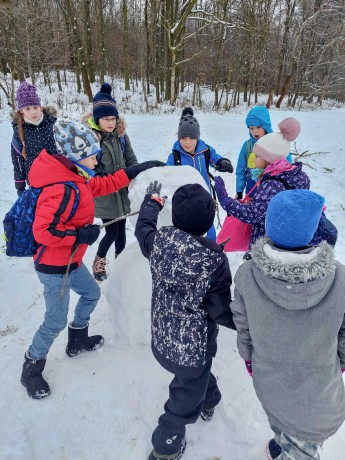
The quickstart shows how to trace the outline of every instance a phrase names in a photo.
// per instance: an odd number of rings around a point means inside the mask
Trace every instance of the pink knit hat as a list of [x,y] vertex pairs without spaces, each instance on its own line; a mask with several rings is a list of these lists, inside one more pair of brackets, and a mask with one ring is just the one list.
[[21,110],[30,106],[41,106],[41,102],[38,96],[36,91],[36,87],[26,81],[22,81],[19,86],[16,94],[17,110]]
[[260,157],[270,163],[272,163],[287,156],[290,150],[290,142],[296,139],[300,132],[300,124],[297,119],[290,117],[285,119],[278,125],[280,132],[275,132],[264,135],[254,144],[253,152]]

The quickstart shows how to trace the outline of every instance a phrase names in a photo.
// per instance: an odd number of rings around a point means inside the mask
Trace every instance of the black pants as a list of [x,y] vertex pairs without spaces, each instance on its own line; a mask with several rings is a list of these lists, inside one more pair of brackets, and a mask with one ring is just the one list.
[[[115,254],[118,255],[124,250],[126,243],[126,219],[124,219],[119,221],[105,227],[105,235],[102,239],[99,245],[97,253],[98,256],[103,258],[106,257],[108,251],[111,245],[115,242]],[[105,223],[109,222],[113,219],[102,219],[102,222]]]
[[152,443],[154,448],[159,454],[168,455],[176,453],[179,449],[186,432],[186,424],[191,424],[196,422],[200,414],[202,404],[207,408],[213,408],[218,404],[221,398],[221,394],[218,388],[216,379],[211,372],[212,360],[211,358],[200,370],[199,374],[194,378],[187,378],[183,377],[182,372],[175,375],[169,387],[169,397],[164,407],[165,413],[160,416],[157,427],[153,433],[152,438]]

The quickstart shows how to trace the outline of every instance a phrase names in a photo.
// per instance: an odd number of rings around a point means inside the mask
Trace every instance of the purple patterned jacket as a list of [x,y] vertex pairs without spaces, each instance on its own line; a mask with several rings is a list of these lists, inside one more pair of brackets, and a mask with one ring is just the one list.
[[[270,201],[276,194],[286,189],[283,183],[276,179],[271,179],[270,173],[265,173],[256,194],[250,204],[243,204],[238,200],[229,197],[222,207],[227,211],[228,215],[232,215],[242,221],[252,225],[252,231],[250,243],[250,247],[254,244],[257,239],[265,235],[265,220],[267,208]],[[296,161],[294,169],[280,173],[273,177],[283,179],[288,184],[290,188],[303,189],[309,189],[310,185],[310,180],[306,173],[302,172],[302,163]]]

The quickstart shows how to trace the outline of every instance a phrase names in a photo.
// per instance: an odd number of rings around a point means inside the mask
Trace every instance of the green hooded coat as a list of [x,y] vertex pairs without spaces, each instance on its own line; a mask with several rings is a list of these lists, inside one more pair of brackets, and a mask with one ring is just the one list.
[[[132,149],[130,141],[125,131],[125,121],[121,118],[118,119],[115,130],[111,133],[102,132],[91,116],[87,119],[87,123],[99,137],[102,150],[102,154],[101,161],[105,172],[110,174],[134,164],[138,164],[137,159]],[[95,217],[106,219],[114,219],[130,213],[130,201],[128,197],[128,188],[126,187],[115,193],[100,197],[94,198],[95,206]],[[124,136],[126,146],[124,154],[119,140],[119,136]]]

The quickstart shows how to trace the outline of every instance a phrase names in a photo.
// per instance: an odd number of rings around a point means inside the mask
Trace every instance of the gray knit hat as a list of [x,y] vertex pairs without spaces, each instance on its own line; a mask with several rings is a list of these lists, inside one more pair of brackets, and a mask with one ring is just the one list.
[[197,120],[194,116],[194,110],[190,107],[184,107],[181,118],[179,123],[178,134],[178,139],[187,137],[198,140],[200,139],[200,128],[199,124]]

